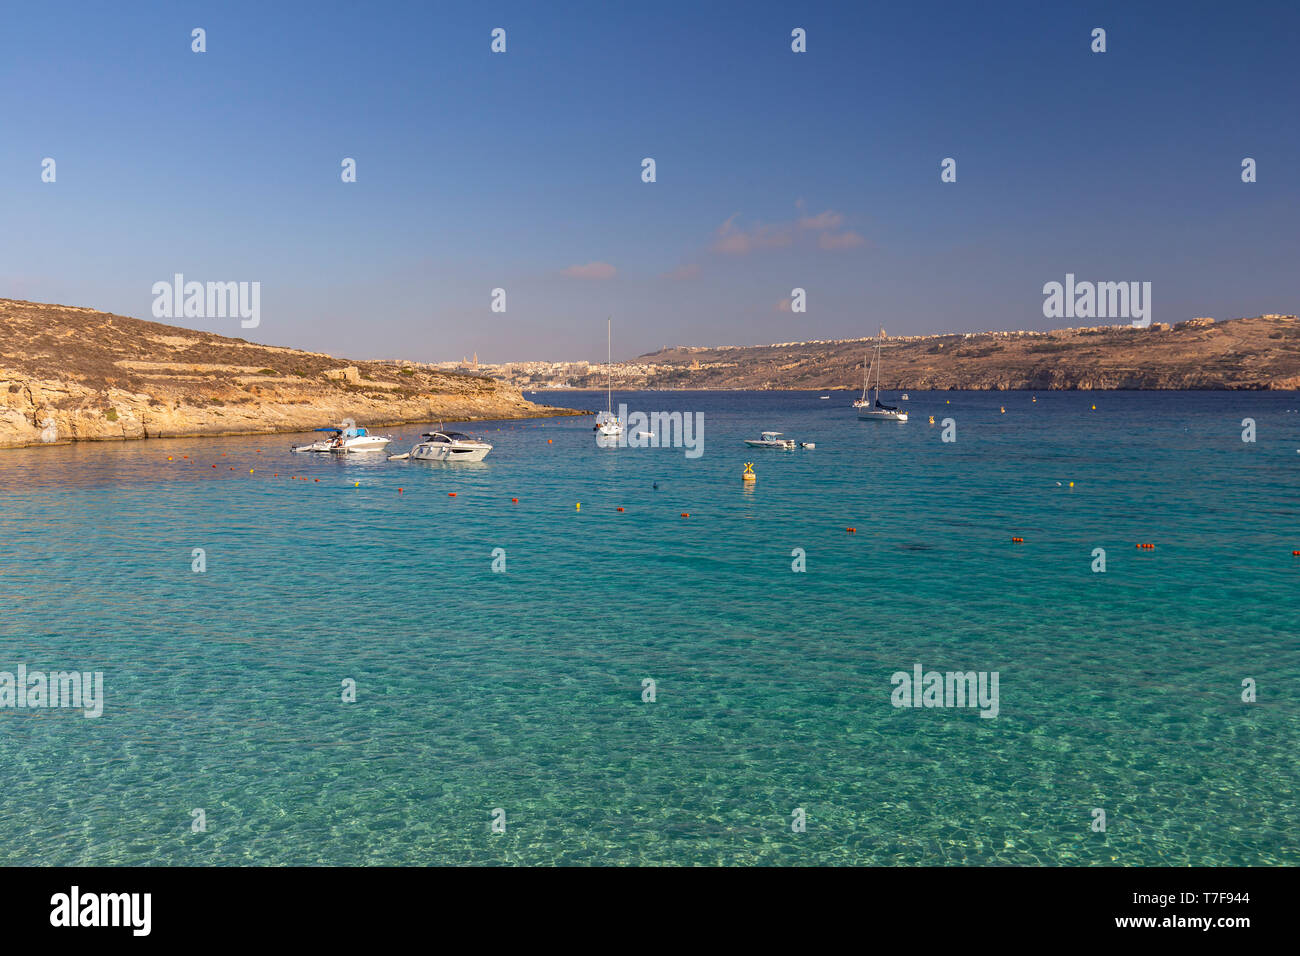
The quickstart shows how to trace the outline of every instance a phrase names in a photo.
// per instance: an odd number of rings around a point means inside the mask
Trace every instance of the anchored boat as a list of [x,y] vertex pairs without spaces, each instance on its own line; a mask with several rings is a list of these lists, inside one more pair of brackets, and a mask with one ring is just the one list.
[[492,449],[493,445],[478,440],[459,432],[439,432],[423,433],[423,441],[412,448],[407,457],[415,460],[473,462],[482,461]]
[[352,422],[344,422],[340,427],[316,428],[316,432],[328,433],[330,437],[305,445],[294,447],[293,452],[312,452],[340,454],[383,451],[391,443],[391,438],[370,435],[365,427],[356,427]]
[[[857,410],[859,419],[867,420],[907,422],[908,414],[893,406],[883,404],[880,400],[880,381],[881,347],[885,333],[881,328],[880,336],[876,342],[874,359],[864,377],[864,386],[861,399],[853,403],[853,407]],[[876,382],[873,399],[868,401],[867,395],[872,365],[876,373]]]
[[605,413],[597,415],[594,429],[601,438],[616,438],[621,435],[623,427],[617,416],[612,413],[612,320],[607,318],[607,369],[608,373],[607,392],[607,409]]
[[782,437],[782,433],[773,431],[763,431],[759,439],[744,439],[746,445],[757,448],[770,448],[786,450],[793,450],[796,446],[796,441]]

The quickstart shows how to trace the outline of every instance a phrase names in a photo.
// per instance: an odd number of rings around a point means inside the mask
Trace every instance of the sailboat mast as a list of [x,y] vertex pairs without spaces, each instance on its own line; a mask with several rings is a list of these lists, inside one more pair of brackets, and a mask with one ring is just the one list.
[[607,319],[607,372],[608,376],[607,385],[607,412],[612,415],[612,316]]
[[[880,385],[880,369],[881,347],[881,339],[878,338],[876,349],[875,363],[877,375],[874,399],[878,404]],[[882,330],[882,338],[883,336],[883,328]]]

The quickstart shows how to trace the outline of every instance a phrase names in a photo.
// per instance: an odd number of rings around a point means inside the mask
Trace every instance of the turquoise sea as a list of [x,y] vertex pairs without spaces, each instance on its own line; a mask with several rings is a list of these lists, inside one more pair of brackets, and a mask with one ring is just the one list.
[[[692,461],[679,449],[596,448],[589,417],[462,426],[496,443],[483,464],[454,466],[290,454],[291,436],[159,440],[0,450],[0,669],[103,671],[106,707],[98,720],[70,710],[0,708],[0,864],[1008,864],[1151,865],[1300,863],[1300,438],[1300,394],[1282,393],[912,393],[908,424],[857,422],[849,393],[616,393],[632,410],[703,412],[704,455]],[[999,672],[999,716],[985,720],[972,708],[894,708],[892,673],[925,670]],[[777,429],[817,447],[782,453],[744,447],[762,429]],[[564,392],[542,399],[601,408],[605,396]],[[946,444],[928,417],[955,419],[957,441]],[[404,452],[421,429],[391,430]],[[1258,441],[1242,442],[1243,418],[1255,419]],[[356,702],[341,701],[343,680],[356,680]],[[192,571],[193,548],[205,549],[206,572]],[[1094,548],[1105,548],[1106,572],[1093,572]],[[806,833],[791,830],[795,808],[805,811]],[[1093,832],[1094,808],[1106,811],[1106,831]],[[505,811],[505,833],[491,831],[495,808]],[[505,572],[492,571],[495,548],[505,549]],[[1257,701],[1242,702],[1245,680],[1255,681]],[[740,481],[749,460],[759,480]]]

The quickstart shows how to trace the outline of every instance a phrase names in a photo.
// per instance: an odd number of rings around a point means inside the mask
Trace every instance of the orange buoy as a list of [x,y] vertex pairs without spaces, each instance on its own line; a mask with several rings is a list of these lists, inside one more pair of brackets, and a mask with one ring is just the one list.
[[315,482],[319,483],[320,479],[318,478],[314,480],[316,481]]
[[616,511],[617,510],[619,512],[624,512],[625,509],[622,507],[617,507]]
[[687,513],[681,513],[681,517],[685,518],[689,518],[691,514]]
[[846,528],[846,533],[856,533],[856,528],[851,527],[847,527],[849,528]]
[[512,503],[517,503],[519,499],[516,497],[511,499]]
[[1023,543],[1024,539],[1021,537],[1012,537],[1011,541],[1014,543]]
[[552,439],[548,439],[548,444],[552,444],[553,442],[553,440]]
[[1292,552],[1293,556],[1300,556],[1300,550],[1293,550]]
[[399,494],[401,494],[403,493],[403,489],[400,487],[397,489]]
[[454,492],[450,492],[449,494],[448,492],[448,496],[453,497],[454,497],[458,494]]

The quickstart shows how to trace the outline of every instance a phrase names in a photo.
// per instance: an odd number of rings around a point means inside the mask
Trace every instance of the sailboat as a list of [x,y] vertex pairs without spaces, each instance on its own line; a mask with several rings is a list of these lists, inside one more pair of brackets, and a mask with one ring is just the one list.
[[[876,343],[874,359],[864,378],[864,386],[861,399],[853,403],[853,407],[857,410],[859,419],[870,420],[906,422],[909,414],[900,410],[895,406],[889,406],[880,402],[880,378],[881,348],[885,334],[883,327]],[[873,400],[869,401],[867,397],[872,365],[875,369],[876,379]]]
[[595,430],[600,437],[617,437],[621,435],[623,427],[617,416],[612,413],[612,320],[607,318],[607,369],[608,373],[607,394],[607,409],[605,413],[597,415]]

